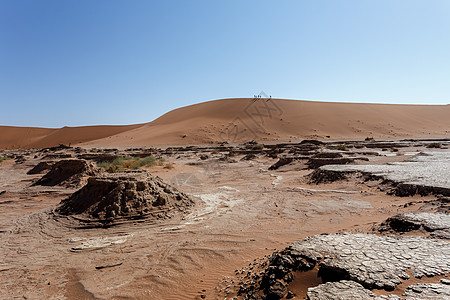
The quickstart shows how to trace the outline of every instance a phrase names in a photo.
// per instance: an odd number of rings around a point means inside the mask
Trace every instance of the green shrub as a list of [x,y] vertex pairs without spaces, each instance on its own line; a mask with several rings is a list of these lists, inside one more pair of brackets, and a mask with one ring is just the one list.
[[144,158],[128,156],[122,156],[124,157],[119,157],[115,159],[111,162],[103,162],[97,163],[97,166],[102,168],[106,170],[107,172],[112,173],[122,172],[128,170],[135,170],[145,166],[153,166],[157,165],[160,166],[164,164],[164,159],[160,158],[156,158],[152,156],[149,156]]
[[10,159],[9,157],[1,157],[0,155],[0,162],[2,162],[2,161]]

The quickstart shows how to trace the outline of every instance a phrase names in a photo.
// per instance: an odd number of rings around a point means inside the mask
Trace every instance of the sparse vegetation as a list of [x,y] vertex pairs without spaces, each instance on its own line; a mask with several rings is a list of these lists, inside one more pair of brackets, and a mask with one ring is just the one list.
[[427,145],[427,148],[442,148],[442,144],[440,143],[434,142],[436,143],[431,143]]
[[107,172],[112,173],[121,172],[127,170],[135,170],[145,166],[149,167],[157,165],[162,166],[165,160],[161,158],[157,158],[150,156],[144,158],[129,156],[125,156],[123,157],[119,157],[111,162],[102,162],[97,164],[97,166],[102,168],[106,170]]
[[345,144],[341,144],[334,147],[336,148],[334,149],[342,151],[347,151],[349,150],[347,146]]
[[4,157],[0,156],[0,162],[2,162],[2,161],[10,159],[9,157]]

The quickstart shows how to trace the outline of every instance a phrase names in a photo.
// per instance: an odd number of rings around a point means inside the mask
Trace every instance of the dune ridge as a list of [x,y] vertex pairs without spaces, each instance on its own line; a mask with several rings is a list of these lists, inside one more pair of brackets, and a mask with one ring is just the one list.
[[413,105],[327,102],[296,100],[235,98],[209,101],[172,110],[151,122],[137,125],[67,127],[56,129],[0,126],[0,148],[39,148],[65,144],[93,147],[123,147],[177,145],[197,145],[221,142],[238,143],[252,139],[262,142],[273,142],[294,141],[307,138],[326,139],[358,139],[368,137],[381,138],[450,137],[450,105]]
[[137,128],[143,125],[125,125],[121,126],[109,125],[102,125],[100,126],[90,126],[70,127],[56,128],[58,129],[48,128],[22,127],[6,126],[0,126],[0,149],[18,149],[43,148],[57,146],[60,144],[73,145],[94,140],[105,138],[119,133]]

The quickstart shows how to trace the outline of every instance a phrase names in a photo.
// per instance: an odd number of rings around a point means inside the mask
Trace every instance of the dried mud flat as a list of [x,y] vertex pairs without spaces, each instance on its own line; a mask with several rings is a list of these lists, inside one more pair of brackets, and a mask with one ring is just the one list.
[[[163,149],[90,149],[58,147],[52,149],[3,151],[0,155],[13,158],[0,163],[0,298],[7,299],[331,299],[442,299],[450,296],[448,275],[450,268],[448,171],[450,158],[449,141],[406,140],[393,142],[362,141],[325,143],[312,140],[296,144],[261,145],[251,142],[241,145],[174,147]],[[146,171],[109,175],[95,166],[96,162],[109,161],[123,155],[163,157],[171,165],[148,167]],[[75,172],[64,177],[55,172],[64,165]],[[45,185],[38,184],[49,181],[53,174],[60,179]],[[427,148],[438,143],[441,149]]]

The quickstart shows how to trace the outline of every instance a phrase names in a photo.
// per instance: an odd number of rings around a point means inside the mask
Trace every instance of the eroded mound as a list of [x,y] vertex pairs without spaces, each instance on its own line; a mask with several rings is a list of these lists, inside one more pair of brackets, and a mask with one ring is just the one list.
[[163,182],[159,177],[153,176],[145,171],[137,171],[124,173],[110,174],[89,178],[88,183],[80,190],[61,202],[56,212],[63,215],[78,215],[84,219],[103,220],[107,220],[111,221],[119,219],[141,218],[147,216],[161,219],[169,217],[176,212],[185,212],[194,202],[192,198],[169,185]]
[[67,160],[62,160],[52,165],[50,171],[36,182],[35,181],[34,185],[52,186],[58,185],[71,186],[78,186],[84,183],[87,177],[97,175],[101,172],[100,169],[95,166],[91,163],[84,160],[72,159]]

